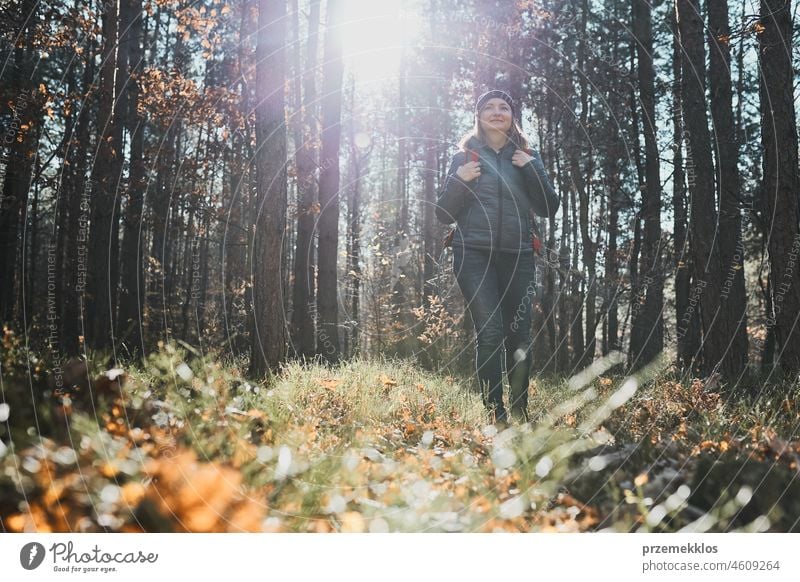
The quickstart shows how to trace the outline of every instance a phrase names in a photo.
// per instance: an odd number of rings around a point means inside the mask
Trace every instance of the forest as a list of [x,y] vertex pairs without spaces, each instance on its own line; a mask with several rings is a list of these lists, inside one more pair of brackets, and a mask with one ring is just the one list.
[[[4,531],[800,531],[800,171],[797,134],[798,5],[788,0],[139,0],[2,0],[0,31],[0,527]],[[537,216],[529,423],[498,430],[487,419],[475,387],[473,322],[453,272],[453,250],[435,210],[459,143],[475,122],[475,100],[490,88],[514,96],[515,118],[542,161],[561,202],[553,217]]]

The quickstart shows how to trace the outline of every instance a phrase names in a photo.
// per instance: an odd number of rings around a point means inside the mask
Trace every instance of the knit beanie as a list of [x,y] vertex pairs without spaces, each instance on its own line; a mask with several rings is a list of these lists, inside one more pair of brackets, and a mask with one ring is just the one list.
[[494,89],[483,93],[478,99],[475,106],[475,111],[476,115],[479,114],[484,105],[491,99],[495,98],[499,98],[505,101],[509,106],[512,112],[512,116],[514,115],[515,111],[513,100],[509,94],[501,90]]

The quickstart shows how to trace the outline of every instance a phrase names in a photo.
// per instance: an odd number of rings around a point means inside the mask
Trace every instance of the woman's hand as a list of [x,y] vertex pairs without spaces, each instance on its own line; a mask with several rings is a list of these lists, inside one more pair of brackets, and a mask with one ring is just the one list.
[[512,157],[512,164],[518,167],[522,167],[533,159],[531,155],[522,150],[517,149]]
[[457,176],[464,182],[469,182],[476,178],[480,177],[480,163],[477,161],[472,161],[466,163],[458,168],[456,172]]

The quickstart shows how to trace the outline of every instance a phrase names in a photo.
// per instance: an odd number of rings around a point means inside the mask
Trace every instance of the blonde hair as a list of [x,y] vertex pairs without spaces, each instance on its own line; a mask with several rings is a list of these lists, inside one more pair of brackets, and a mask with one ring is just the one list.
[[[517,149],[526,150],[530,147],[527,139],[524,134],[518,121],[512,117],[512,124],[507,133],[508,139],[515,145]],[[462,137],[458,144],[459,149],[464,152],[467,148],[466,145],[470,139],[474,137],[482,143],[486,144],[485,133],[479,122],[479,117],[476,113],[474,127]]]

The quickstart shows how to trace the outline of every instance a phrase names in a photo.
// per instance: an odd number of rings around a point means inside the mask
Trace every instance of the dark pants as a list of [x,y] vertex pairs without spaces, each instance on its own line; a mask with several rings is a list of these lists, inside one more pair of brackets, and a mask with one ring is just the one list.
[[502,399],[503,389],[503,369],[504,349],[506,369],[511,390],[510,399],[512,411],[527,416],[527,399],[531,358],[531,306],[535,293],[535,268],[533,255],[484,251],[455,245],[454,250],[454,270],[457,281],[469,309],[476,330],[476,369],[485,403],[489,409],[494,410],[497,420],[505,420],[506,414]]

